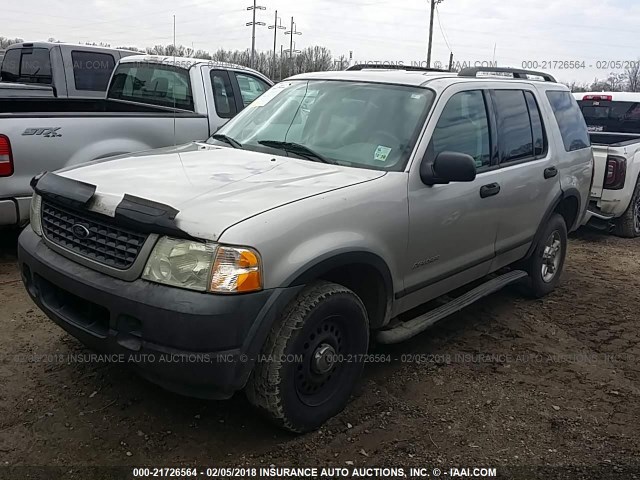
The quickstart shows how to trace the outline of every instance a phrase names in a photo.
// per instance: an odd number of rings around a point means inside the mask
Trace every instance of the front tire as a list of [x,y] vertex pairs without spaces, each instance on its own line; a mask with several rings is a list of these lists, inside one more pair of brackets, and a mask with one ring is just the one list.
[[535,298],[541,298],[552,292],[558,285],[566,256],[568,240],[567,226],[564,219],[560,214],[554,213],[549,220],[533,253],[525,265],[525,269],[529,275],[529,283],[525,289],[525,293]]
[[364,305],[356,294],[343,286],[320,280],[308,286],[292,301],[271,331],[245,390],[249,401],[267,414],[272,420],[285,429],[298,433],[315,430],[326,421],[344,409],[361,374],[364,366],[363,356],[367,353],[369,340],[369,323]]
[[632,199],[628,208],[622,216],[616,220],[615,224],[614,233],[616,235],[625,238],[633,238],[640,237],[640,178],[639,178],[636,185]]

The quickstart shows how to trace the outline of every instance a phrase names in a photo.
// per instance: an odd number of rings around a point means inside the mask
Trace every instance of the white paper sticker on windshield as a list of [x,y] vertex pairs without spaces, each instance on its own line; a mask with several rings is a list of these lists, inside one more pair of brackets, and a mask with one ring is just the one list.
[[374,154],[374,159],[377,161],[385,162],[387,159],[392,150],[393,149],[385,146],[379,145],[376,150]]

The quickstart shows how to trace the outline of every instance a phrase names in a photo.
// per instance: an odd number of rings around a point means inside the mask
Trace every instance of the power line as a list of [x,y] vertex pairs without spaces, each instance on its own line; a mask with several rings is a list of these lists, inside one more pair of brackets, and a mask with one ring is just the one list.
[[264,26],[267,24],[263,22],[256,22],[256,10],[266,10],[266,7],[262,6],[256,6],[256,0],[253,0],[253,6],[247,7],[247,10],[252,11],[253,17],[252,22],[247,22],[246,26],[252,26],[252,36],[251,59],[250,64],[253,69],[255,66],[254,62],[255,56],[255,29],[256,25],[260,26]]
[[277,37],[277,31],[280,29],[286,29],[286,27],[281,24],[281,19],[278,15],[278,11],[276,9],[275,13],[275,17],[274,24],[267,28],[274,30],[274,38],[273,59],[273,63],[272,67],[273,77],[271,78],[276,79],[276,59]]
[[298,31],[296,25],[294,21],[294,17],[292,15],[291,20],[291,30],[285,32],[285,35],[290,35],[290,47],[289,51],[290,61],[290,65],[291,73],[293,73],[293,62],[294,44],[294,40],[293,42],[294,35],[302,35],[302,32]]
[[439,10],[436,4],[436,15],[438,22],[439,27],[444,40],[450,52],[452,52],[452,48],[451,48],[447,37],[442,26],[440,16],[439,14]]
[[427,68],[430,68],[431,64],[432,47],[433,39],[433,34],[434,14],[436,5],[443,2],[445,0],[430,0],[430,16],[429,35],[427,57]]

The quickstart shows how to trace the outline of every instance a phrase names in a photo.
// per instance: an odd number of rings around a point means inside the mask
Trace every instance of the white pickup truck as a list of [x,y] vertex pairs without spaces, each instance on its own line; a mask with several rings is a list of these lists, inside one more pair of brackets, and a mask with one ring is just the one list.
[[274,84],[261,73],[240,66],[197,59],[153,56],[134,56],[121,59],[111,78],[106,98],[96,99],[27,98],[20,99],[0,98],[0,226],[9,226],[23,223],[28,219],[31,194],[30,181],[37,174],[112,156],[206,140],[231,118]]
[[590,132],[594,156],[594,174],[589,209],[583,223],[604,229],[611,230],[617,235],[630,238],[640,237],[640,93],[612,92],[589,92],[574,94],[580,106]]

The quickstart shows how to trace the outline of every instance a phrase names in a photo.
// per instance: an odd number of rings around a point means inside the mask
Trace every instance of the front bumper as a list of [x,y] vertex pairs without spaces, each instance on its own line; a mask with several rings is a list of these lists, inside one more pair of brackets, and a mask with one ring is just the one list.
[[215,295],[168,287],[138,279],[132,282],[117,279],[78,264],[51,250],[28,226],[19,238],[18,255],[24,284],[29,294],[40,308],[57,324],[92,349],[125,358],[147,379],[168,389],[182,394],[206,398],[228,398],[244,387],[274,321],[302,287],[283,288],[242,295]]

